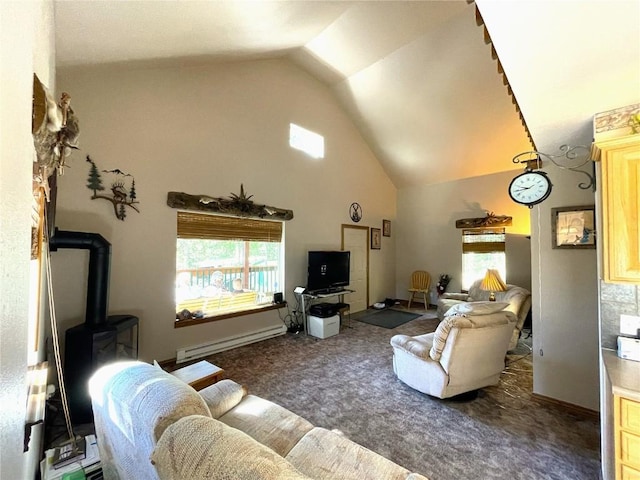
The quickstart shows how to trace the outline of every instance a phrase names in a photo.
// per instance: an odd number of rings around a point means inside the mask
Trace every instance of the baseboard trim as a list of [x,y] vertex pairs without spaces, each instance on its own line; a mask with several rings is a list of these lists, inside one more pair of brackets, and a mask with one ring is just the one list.
[[542,403],[546,403],[563,409],[568,412],[587,418],[596,420],[600,420],[600,413],[596,411],[583,407],[573,404],[549,397],[536,393],[532,393],[532,398]]

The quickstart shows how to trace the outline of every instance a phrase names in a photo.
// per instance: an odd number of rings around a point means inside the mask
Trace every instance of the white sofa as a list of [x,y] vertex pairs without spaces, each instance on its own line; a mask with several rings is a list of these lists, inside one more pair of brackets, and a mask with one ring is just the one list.
[[423,476],[408,470],[350,440],[341,434],[318,427],[277,404],[247,393],[242,386],[230,380],[223,380],[198,392],[172,375],[153,365],[136,361],[110,364],[99,369],[89,380],[96,432],[105,479],[139,480],[154,479],[196,480],[227,479],[249,480],[268,479],[369,479],[426,480]]
[[[516,316],[516,321],[509,345],[509,350],[515,349],[522,330],[523,326],[530,311],[532,302],[530,292],[524,288],[511,284],[507,284],[507,290],[503,292],[495,292],[496,301],[501,302],[507,302],[508,306],[504,309],[511,312]],[[466,302],[484,302],[489,300],[489,296],[491,292],[480,289],[482,278],[473,283],[469,289],[468,293],[445,293],[439,298],[437,306],[437,313],[440,320],[444,319],[446,314],[452,306]]]
[[393,348],[393,368],[398,378],[409,386],[428,395],[445,398],[476,390],[486,386],[497,384],[505,365],[505,357],[516,319],[512,312],[497,309],[504,308],[507,303],[493,302],[478,302],[474,304],[461,304],[439,324],[435,332],[418,336],[396,335],[389,340]]

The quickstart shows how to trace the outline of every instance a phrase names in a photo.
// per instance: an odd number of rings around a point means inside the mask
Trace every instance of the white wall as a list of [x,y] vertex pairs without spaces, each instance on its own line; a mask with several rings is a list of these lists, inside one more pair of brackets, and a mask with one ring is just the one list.
[[0,62],[0,172],[0,203],[2,207],[0,217],[0,282],[0,365],[2,373],[0,399],[2,410],[0,417],[0,478],[34,479],[40,452],[39,440],[42,429],[35,427],[28,454],[23,454],[22,442],[26,415],[27,330],[28,326],[30,242],[31,236],[31,194],[32,164],[34,152],[31,130],[32,78],[34,71],[44,83],[51,86],[54,75],[53,62],[53,8],[50,2],[0,2],[0,31],[1,35]]
[[[361,204],[365,215],[360,224],[381,228],[382,218],[396,220],[396,190],[353,125],[340,108],[326,87],[286,60],[269,60],[228,64],[146,68],[123,67],[71,69],[58,72],[60,87],[72,95],[72,103],[81,123],[80,151],[73,154],[70,168],[60,180],[56,224],[60,229],[101,233],[112,245],[109,314],[131,313],[140,317],[140,353],[143,360],[174,358],[177,348],[280,323],[276,310],[174,330],[174,299],[176,210],[166,206],[167,191],[176,191],[222,197],[239,192],[241,182],[256,202],[294,210],[294,219],[286,223],[286,299],[293,303],[293,287],[306,283],[306,252],[311,249],[340,248],[342,223],[351,223],[347,210],[354,200]],[[85,252],[62,250],[54,254],[55,296],[63,329],[83,321],[87,270]],[[135,176],[141,213],[129,210],[125,221],[116,220],[110,202],[90,199],[92,192],[85,186],[90,166],[84,160],[89,154],[101,170],[119,168]],[[370,298],[377,299],[393,295],[395,281],[393,265],[393,239],[384,238],[382,250],[371,251]],[[326,159],[314,160],[288,146],[288,128],[291,121],[325,136]]]
[[509,238],[507,244],[508,282],[528,287],[518,282],[530,279],[531,273],[528,249],[522,249],[520,238],[526,237],[530,232],[528,208],[516,204],[510,200],[507,190],[510,181],[519,171],[489,175],[433,185],[400,189],[398,193],[398,239],[396,243],[397,267],[396,297],[407,298],[407,290],[411,272],[418,269],[426,269],[432,275],[432,286],[436,283],[440,274],[447,273],[453,277],[446,291],[459,292],[461,287],[462,261],[461,231],[454,226],[457,219],[484,217],[489,212],[499,215],[513,216],[512,226],[506,228]]
[[584,181],[584,176],[554,167],[545,168],[553,183],[553,193],[547,200],[532,210],[531,217],[532,233],[533,345],[534,393],[594,410],[599,410],[598,340],[598,299],[597,258],[595,249],[577,250],[551,249],[551,208],[595,204],[595,194],[590,190],[582,190],[577,187],[578,183]]

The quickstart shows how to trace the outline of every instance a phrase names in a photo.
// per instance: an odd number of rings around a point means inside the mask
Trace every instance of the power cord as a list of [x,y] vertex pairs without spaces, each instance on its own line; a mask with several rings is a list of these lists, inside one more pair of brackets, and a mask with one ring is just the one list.
[[508,362],[505,363],[506,367],[508,367],[532,355],[533,349],[533,347],[523,342],[518,341],[518,345],[524,346],[528,351],[527,353],[516,358]]
[[523,355],[521,355],[505,363],[505,370],[511,365],[521,361],[526,358],[532,355],[533,351],[533,346],[524,341],[524,340],[528,339],[532,337],[532,331],[533,330],[529,329],[527,336],[523,338],[523,333],[528,329],[524,329],[520,333],[517,343],[516,348],[523,347],[529,351]]
[[300,313],[298,308],[291,313],[289,302],[284,302],[287,308],[287,312],[283,318],[280,308],[278,308],[278,314],[280,319],[287,328],[288,333],[300,333],[303,329],[302,324],[299,320],[299,313]]

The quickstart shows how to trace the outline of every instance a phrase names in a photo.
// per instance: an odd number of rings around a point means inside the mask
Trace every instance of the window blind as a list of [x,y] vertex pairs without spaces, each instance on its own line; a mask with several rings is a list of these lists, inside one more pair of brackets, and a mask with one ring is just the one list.
[[471,229],[462,231],[463,241],[463,253],[484,253],[505,252],[505,228],[495,228],[493,229]]
[[204,214],[179,211],[177,215],[177,238],[182,239],[238,240],[268,242],[281,242],[283,226],[282,222]]

